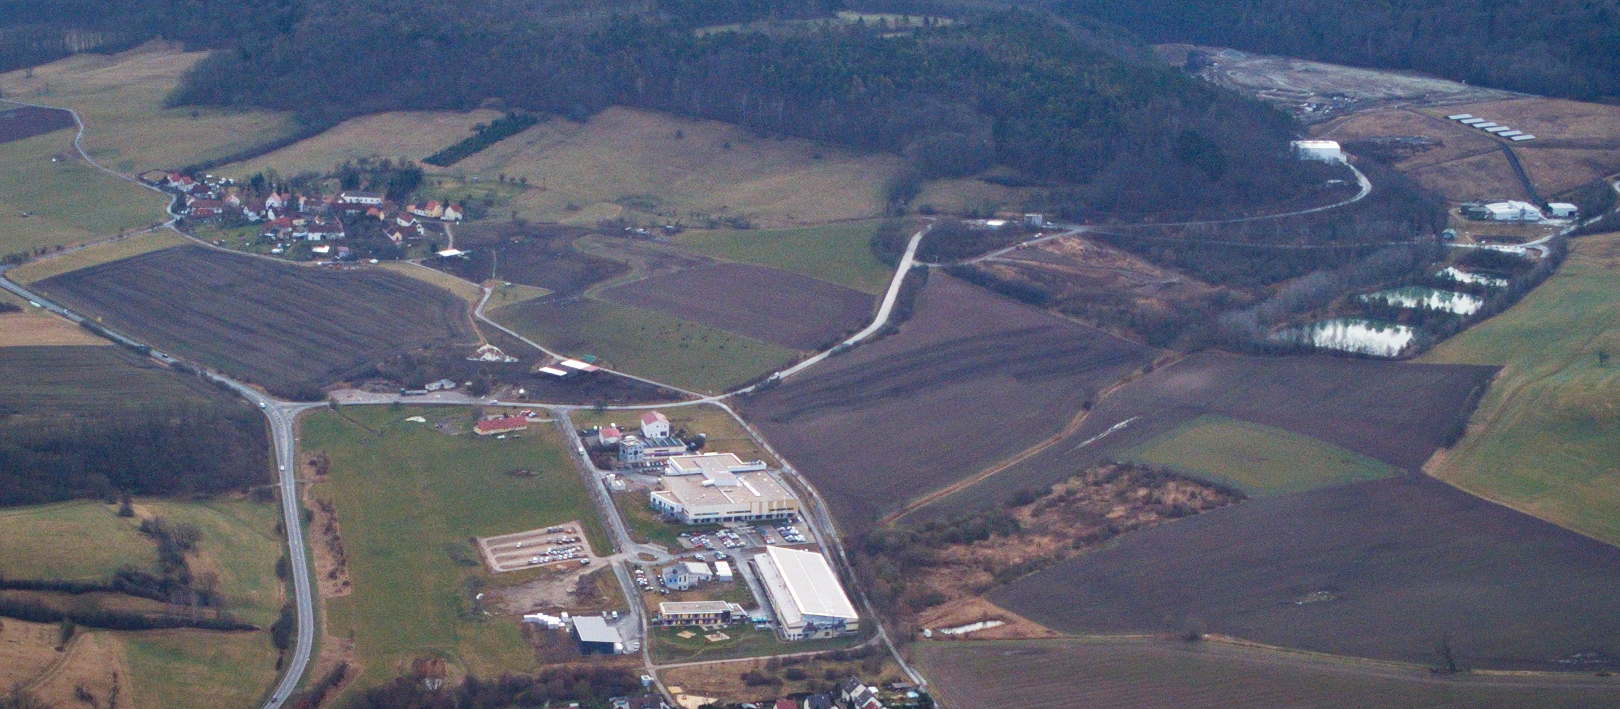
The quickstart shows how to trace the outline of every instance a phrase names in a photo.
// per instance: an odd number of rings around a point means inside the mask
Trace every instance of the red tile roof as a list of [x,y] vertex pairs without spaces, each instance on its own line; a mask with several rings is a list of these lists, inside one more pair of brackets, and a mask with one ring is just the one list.
[[526,429],[529,423],[528,418],[521,416],[502,416],[479,421],[474,425],[475,434],[484,435]]

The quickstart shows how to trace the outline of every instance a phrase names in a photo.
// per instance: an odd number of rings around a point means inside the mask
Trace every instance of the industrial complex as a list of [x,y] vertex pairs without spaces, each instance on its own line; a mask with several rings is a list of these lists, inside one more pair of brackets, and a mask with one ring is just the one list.
[[688,524],[755,521],[790,518],[799,512],[799,502],[796,496],[767,472],[762,462],[745,463],[732,453],[673,456],[666,461],[665,473],[660,479],[661,489],[651,492],[651,504],[655,510]]
[[778,635],[787,641],[838,636],[858,630],[858,615],[824,554],[772,546],[766,548],[766,553],[754,556],[750,561],[766,593],[768,603],[776,621]]

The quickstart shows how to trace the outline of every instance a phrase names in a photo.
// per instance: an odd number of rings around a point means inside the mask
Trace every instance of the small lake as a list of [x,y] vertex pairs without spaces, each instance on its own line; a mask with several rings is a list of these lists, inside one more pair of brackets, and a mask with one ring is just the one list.
[[1489,287],[1505,287],[1510,284],[1507,279],[1481,274],[1472,273],[1453,267],[1448,267],[1435,275],[1438,277],[1462,283],[1483,285]]
[[1409,286],[1359,296],[1358,300],[1365,302],[1382,302],[1399,307],[1443,311],[1461,315],[1468,315],[1478,311],[1483,303],[1481,298],[1469,294],[1418,286]]
[[1336,318],[1301,327],[1284,330],[1272,335],[1270,339],[1281,342],[1308,342],[1316,347],[1381,356],[1396,356],[1404,350],[1416,336],[1416,330],[1408,326],[1360,318]]

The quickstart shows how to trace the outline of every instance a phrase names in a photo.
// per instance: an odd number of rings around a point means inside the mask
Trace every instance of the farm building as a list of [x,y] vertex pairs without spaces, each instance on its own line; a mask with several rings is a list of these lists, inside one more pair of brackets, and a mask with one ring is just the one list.
[[711,569],[706,563],[689,561],[677,563],[665,568],[661,574],[664,585],[669,588],[682,591],[689,590],[698,585],[713,580],[713,574]]
[[651,492],[651,504],[654,509],[689,524],[747,521],[790,518],[798,512],[800,502],[791,492],[763,470],[735,472],[726,469],[729,461],[740,463],[734,454],[722,454],[717,456],[681,456],[696,459],[709,465],[692,474],[666,474],[660,480],[661,489]]
[[596,616],[581,616],[573,619],[573,635],[578,643],[580,652],[585,655],[598,654],[620,654],[624,649],[622,638],[617,630],[608,626],[603,618]]
[[671,436],[671,427],[667,416],[657,411],[642,414],[640,421],[642,435],[648,439],[667,438]]
[[492,435],[524,430],[529,426],[529,420],[523,416],[499,416],[478,421],[474,426],[474,432],[481,436]]
[[801,551],[772,546],[765,553],[754,556],[751,561],[766,592],[768,603],[777,621],[778,634],[786,641],[831,637],[855,631],[858,627],[858,616],[826,558],[818,552]]
[[1551,217],[1561,219],[1577,217],[1578,212],[1578,208],[1576,204],[1568,203],[1554,202],[1547,205]]
[[723,601],[696,601],[694,602],[661,602],[659,608],[660,621],[665,625],[726,625],[746,618],[747,614],[743,607],[735,603]]
[[1320,140],[1303,140],[1291,142],[1292,147],[1297,157],[1302,160],[1312,160],[1331,163],[1339,163],[1346,162],[1340,144],[1334,141]]
[[1530,222],[1541,221],[1543,216],[1538,207],[1522,201],[1511,200],[1504,202],[1490,203],[1483,206],[1486,219],[1492,221],[1523,221]]

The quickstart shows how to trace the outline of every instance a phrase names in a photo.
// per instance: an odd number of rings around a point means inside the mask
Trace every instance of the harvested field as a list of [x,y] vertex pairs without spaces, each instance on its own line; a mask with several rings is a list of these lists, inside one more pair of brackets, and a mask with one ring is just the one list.
[[589,232],[581,228],[552,225],[520,225],[507,223],[469,226],[458,230],[456,244],[458,249],[471,252],[465,257],[427,259],[426,265],[476,283],[494,279],[541,288],[566,296],[577,295],[599,282],[624,275],[631,270],[625,264],[575,249],[575,241]]
[[1615,140],[1620,134],[1620,107],[1610,105],[1541,97],[1523,97],[1506,100],[1453,105],[1424,109],[1425,113],[1443,118],[1446,115],[1466,112],[1537,136],[1536,144],[1546,141]]
[[311,389],[328,384],[391,355],[429,345],[476,340],[464,301],[447,292],[410,278],[378,270],[339,272],[283,265],[196,246],[181,246],[52,277],[36,284],[43,290],[155,346],[258,383],[283,396],[311,397]]
[[602,298],[620,304],[654,310],[787,348],[806,351],[826,349],[866,324],[877,300],[870,295],[786,271],[744,264],[711,263],[672,273],[661,274],[603,291]]
[[1090,398],[1151,358],[1151,350],[999,297],[947,276],[935,275],[920,294],[914,317],[895,334],[831,359],[773,389],[740,402],[741,413],[762,430],[775,447],[815,483],[846,528],[860,529],[914,496],[954,482],[1062,430],[1065,423]]
[[1595,709],[1613,705],[1619,685],[1600,678],[1550,679],[1432,675],[1424,668],[1354,663],[1209,642],[1196,644],[1156,639],[1102,638],[960,643],[930,642],[913,645],[914,657],[941,705],[951,707],[997,706],[1007,709],[1162,709],[1185,707],[1221,707],[1227,709],[1274,709],[1278,707],[1311,707],[1315,709],[1409,709],[1413,707],[1468,707],[1472,709],[1510,709],[1533,706],[1549,709]]
[[28,313],[10,313],[0,314],[0,347],[41,346],[69,346],[73,345],[94,346],[111,345],[109,341],[101,338],[65,319],[42,313],[32,312]]
[[920,516],[949,515],[1006,499],[1020,489],[1050,484],[1074,475],[1093,461],[1116,457],[1201,415],[1216,415],[1272,427],[1307,436],[1400,469],[1416,472],[1465,419],[1472,393],[1487,386],[1496,369],[1477,366],[1435,366],[1321,356],[1264,358],[1202,353],[1161,368],[1103,398],[1068,439],[972,487],[915,513]]
[[1127,535],[1110,547],[1074,558],[992,593],[989,600],[1055,629],[1074,633],[1203,630],[1291,648],[1417,663],[1437,663],[1436,649],[1446,637],[1461,663],[1466,667],[1555,670],[1581,667],[1567,664],[1578,652],[1598,651],[1612,663],[1620,654],[1620,550],[1480,499],[1422,475],[1408,476],[1251,501]]
[[120,348],[102,344],[0,347],[0,397],[0,402],[18,412],[30,414],[74,414],[104,411],[111,407],[140,407],[206,403],[224,397],[218,391]]
[[70,113],[61,109],[39,108],[26,106],[7,110],[0,111],[0,143],[5,143],[72,127],[76,125]]
[[1531,200],[1505,155],[1498,150],[1448,162],[1431,164],[1414,167],[1406,173],[1419,183],[1443,195],[1448,201],[1457,202],[1472,200]]
[[1200,416],[1170,432],[1155,438],[1124,453],[1123,458],[1179,471],[1240,489],[1250,496],[1267,496],[1394,476],[1402,471],[1381,462],[1309,437],[1275,428],[1216,416]]

